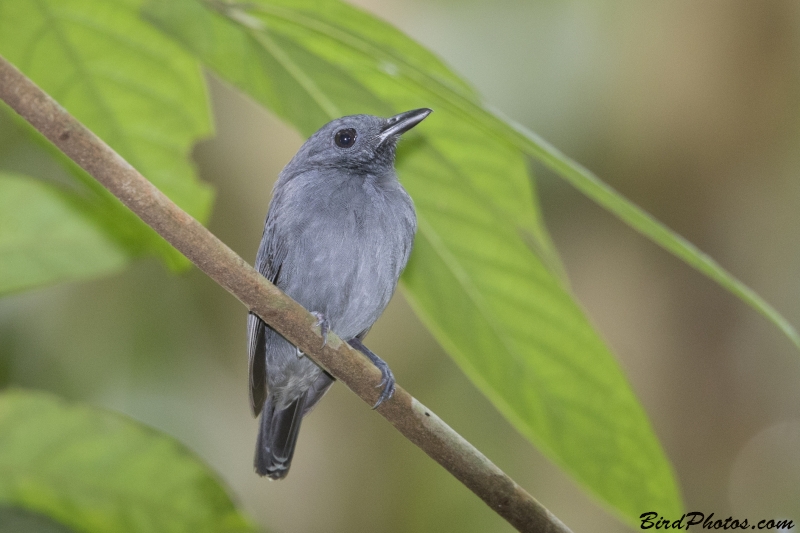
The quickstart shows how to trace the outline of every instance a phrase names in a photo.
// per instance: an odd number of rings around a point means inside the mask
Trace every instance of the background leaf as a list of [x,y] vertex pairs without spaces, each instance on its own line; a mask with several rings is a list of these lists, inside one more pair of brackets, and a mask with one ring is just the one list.
[[46,515],[77,531],[88,532],[245,532],[253,530],[238,512],[218,481],[200,461],[174,440],[120,416],[83,406],[69,405],[50,395],[14,390],[0,393],[0,505],[21,507]]
[[68,528],[54,521],[46,516],[20,508],[0,506],[0,533],[74,533],[74,530]]
[[[182,207],[201,221],[208,217],[212,196],[210,189],[198,181],[188,158],[189,149],[198,138],[209,135],[211,131],[205,86],[196,61],[138,18],[137,0],[39,0],[28,2],[0,0],[0,52]],[[189,262],[138,219],[122,212],[123,206],[82,172],[73,168],[69,171],[71,185],[81,194],[91,194],[104,199],[106,216],[97,218],[112,235],[136,252],[142,249],[160,255],[174,268],[187,267]],[[53,156],[60,164],[69,166],[62,156]],[[36,247],[37,241],[30,241],[29,246]]]
[[55,186],[24,176],[0,173],[0,293],[16,291],[65,279],[81,279],[117,270],[126,265],[130,255],[121,245],[107,234],[95,218],[97,211],[91,203]]
[[627,224],[708,277],[752,307],[780,329],[785,336],[798,348],[800,348],[800,336],[792,325],[771,305],[755,292],[723,268],[714,260],[685,239],[671,230],[607,185],[591,172],[579,164],[569,159],[554,147],[531,132],[517,126],[511,136],[515,138],[525,152],[539,160],[567,180],[579,190],[618,217]]
[[557,258],[541,222],[523,155],[508,138],[481,126],[479,109],[466,112],[446,103],[451,98],[465,98],[477,102],[477,97],[433,56],[394,29],[357,10],[335,2],[254,2],[246,12],[222,3],[208,3],[222,10],[216,14],[194,0],[148,3],[147,16],[223,77],[298,127],[306,136],[337,115],[366,112],[384,115],[427,105],[437,111],[400,146],[397,165],[402,181],[416,202],[420,226],[414,251],[403,281],[411,301],[438,339],[470,377],[518,429],[614,508],[632,521],[646,507],[677,513],[681,505],[671,470],[643,412],[614,359],[564,287]]

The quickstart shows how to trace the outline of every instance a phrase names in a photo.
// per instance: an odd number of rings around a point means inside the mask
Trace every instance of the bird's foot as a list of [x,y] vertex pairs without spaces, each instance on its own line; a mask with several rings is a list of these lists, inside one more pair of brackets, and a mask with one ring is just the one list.
[[322,346],[324,347],[327,343],[327,337],[330,330],[330,325],[329,321],[324,313],[318,312],[312,312],[311,314],[317,318],[317,325],[320,329],[320,333],[323,339]]
[[359,351],[369,358],[372,363],[381,371],[382,379],[377,388],[383,388],[381,394],[373,407],[374,410],[385,401],[391,398],[395,391],[395,379],[392,372],[387,363],[366,347],[360,339],[356,338],[347,341],[351,346]]

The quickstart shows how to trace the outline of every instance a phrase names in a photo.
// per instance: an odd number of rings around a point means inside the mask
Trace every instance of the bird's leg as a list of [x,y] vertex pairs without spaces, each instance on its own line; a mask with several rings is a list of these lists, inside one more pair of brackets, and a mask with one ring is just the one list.
[[386,400],[392,397],[395,391],[395,380],[392,372],[387,363],[366,347],[360,339],[356,337],[348,341],[348,344],[369,358],[372,363],[381,371],[382,379],[378,386],[384,388],[377,402],[372,408],[375,409]]

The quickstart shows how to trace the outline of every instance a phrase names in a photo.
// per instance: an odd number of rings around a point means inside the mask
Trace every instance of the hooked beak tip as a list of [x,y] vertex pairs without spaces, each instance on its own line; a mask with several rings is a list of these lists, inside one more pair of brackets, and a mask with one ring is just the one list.
[[426,108],[421,108],[401,113],[389,118],[386,123],[380,134],[380,142],[382,143],[391,137],[400,135],[411,129],[427,117],[432,111],[432,109]]

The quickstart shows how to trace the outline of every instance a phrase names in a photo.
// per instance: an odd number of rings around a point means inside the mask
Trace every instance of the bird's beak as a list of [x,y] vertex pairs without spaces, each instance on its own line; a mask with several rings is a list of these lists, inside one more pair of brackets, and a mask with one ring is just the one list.
[[378,136],[379,140],[379,144],[383,144],[388,138],[398,136],[414,127],[430,114],[433,110],[426,108],[420,108],[395,115],[387,120],[385,125]]

